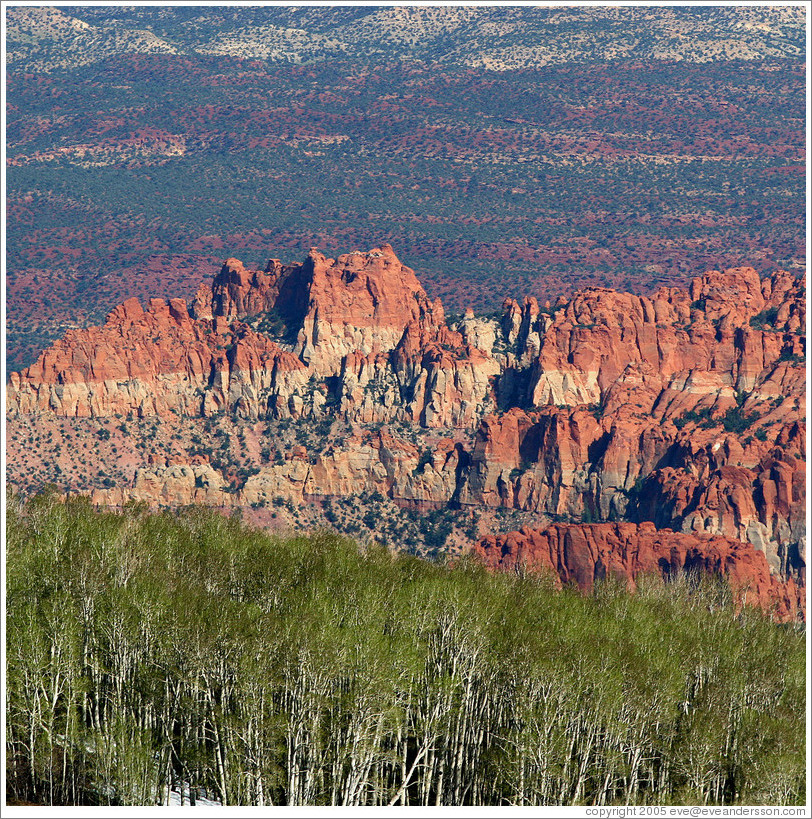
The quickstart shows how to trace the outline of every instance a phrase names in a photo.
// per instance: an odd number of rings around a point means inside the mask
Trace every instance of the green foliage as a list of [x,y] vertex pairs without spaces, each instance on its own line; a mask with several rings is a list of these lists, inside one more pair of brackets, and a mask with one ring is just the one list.
[[711,417],[712,407],[705,407],[700,409],[689,410],[679,417],[673,419],[674,425],[680,430],[689,423],[695,423],[704,429],[711,428],[717,425],[717,422]]
[[759,413],[744,414],[742,406],[738,404],[728,409],[722,419],[724,429],[729,432],[742,433],[747,429],[761,417]]
[[[278,310],[271,308],[255,317],[251,322],[257,332],[275,338],[280,338],[287,341],[295,340],[295,334],[298,328],[290,321],[289,317],[282,315]],[[294,338],[291,337],[293,333]]]
[[778,360],[780,362],[787,362],[795,364],[803,364],[806,358],[802,355],[793,353],[791,348],[784,348],[781,353]]
[[668,585],[642,578],[634,596],[612,581],[599,584],[593,596],[558,590],[544,577],[491,574],[470,558],[445,567],[372,547],[362,553],[351,541],[325,532],[279,539],[203,509],[153,515],[135,503],[120,514],[95,511],[85,499],[63,500],[53,489],[23,505],[9,495],[7,522],[7,795],[10,800],[56,804],[156,804],[185,780],[196,794],[228,804],[290,805],[801,804],[805,795],[804,742],[805,667],[803,634],[749,609],[735,611],[727,586],[713,579],[676,580]]
[[426,548],[429,554],[436,554],[444,547],[447,539],[453,529],[453,517],[448,510],[433,510],[420,517],[419,528]]
[[764,310],[751,318],[749,323],[751,327],[761,330],[765,325],[774,326],[778,313],[778,307],[772,307]]
[[432,451],[429,448],[424,450],[421,450],[417,465],[413,471],[415,475],[423,473],[426,466],[432,463],[433,459]]

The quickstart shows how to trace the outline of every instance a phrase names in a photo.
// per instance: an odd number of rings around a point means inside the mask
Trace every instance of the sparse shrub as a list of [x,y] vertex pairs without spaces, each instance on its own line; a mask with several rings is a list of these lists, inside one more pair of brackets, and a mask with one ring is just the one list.
[[696,423],[702,428],[711,428],[717,425],[718,422],[711,417],[712,407],[706,407],[685,412],[682,416],[673,418],[672,421],[679,431],[689,423]]
[[761,417],[759,413],[744,414],[741,406],[736,406],[728,409],[722,419],[722,423],[725,431],[737,433],[742,433],[747,429]]
[[778,313],[778,307],[772,307],[764,310],[751,318],[749,323],[752,328],[761,330],[766,325],[774,326]]

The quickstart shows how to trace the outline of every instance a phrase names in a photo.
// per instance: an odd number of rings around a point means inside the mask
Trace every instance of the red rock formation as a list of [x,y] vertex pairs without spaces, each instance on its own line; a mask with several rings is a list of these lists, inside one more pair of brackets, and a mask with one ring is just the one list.
[[772,570],[781,576],[805,580],[805,437],[800,426],[796,424],[780,436],[781,445],[774,446],[751,468],[728,464],[728,457],[734,462],[741,459],[727,447],[716,452],[706,453],[705,464],[697,455],[694,470],[665,468],[653,473],[645,483],[638,502],[638,516],[654,521],[657,525],[680,528],[685,532],[723,534],[748,542],[764,553]]
[[[189,311],[182,300],[152,300],[146,311],[132,298],[114,310],[103,327],[70,332],[25,372],[10,375],[8,414],[50,413],[63,416],[162,415],[172,411],[192,416],[226,412],[248,418],[338,417],[351,424],[413,423],[426,428],[477,431],[470,453],[454,440],[447,457],[418,471],[419,452],[405,440],[359,437],[352,445],[265,467],[245,484],[245,501],[376,490],[400,501],[426,506],[455,502],[473,506],[505,507],[572,520],[649,520],[672,529],[739,538],[761,550],[775,573],[802,582],[805,563],[804,497],[805,383],[804,293],[802,280],[781,271],[762,281],[751,267],[707,272],[687,289],[664,288],[650,298],[593,287],[541,309],[535,299],[507,300],[501,323],[467,316],[448,328],[439,299],[431,302],[414,275],[387,245],[366,253],[350,253],[331,260],[313,250],[301,265],[284,265],[272,259],[263,271],[248,270],[236,259],[228,259],[210,286],[202,285]],[[196,497],[193,472],[141,475],[141,498],[174,480],[184,498]]]
[[256,414],[261,404],[289,391],[307,368],[294,356],[244,325],[230,326],[217,318],[212,321],[191,319],[183,299],[152,299],[146,312],[136,298],[129,300],[112,311],[103,327],[70,331],[25,371],[10,374],[8,411],[12,413],[54,413],[65,416],[161,415],[174,411],[192,415],[206,414],[227,408],[243,415]]
[[[264,271],[247,270],[238,259],[228,259],[210,287],[202,285],[189,312],[183,300],[153,301],[147,312],[133,299],[112,311],[105,326],[68,334],[29,369],[11,378],[8,412],[50,411],[67,416],[106,415],[118,413],[163,414],[170,410],[208,414],[226,409],[250,417],[269,411],[278,417],[318,414],[325,403],[324,393],[304,388],[309,380],[339,376],[340,384],[332,386],[345,416],[368,423],[404,418],[434,427],[474,427],[492,403],[493,382],[501,370],[497,361],[473,344],[487,341],[487,328],[474,320],[467,323],[471,344],[445,326],[441,302],[429,300],[411,269],[400,263],[389,245],[368,252],[346,254],[333,261],[313,250],[302,265],[284,265],[272,259]],[[265,338],[267,333],[281,333],[278,344]],[[254,320],[256,333],[243,322]]]
[[[222,316],[228,319],[249,317],[274,309],[286,316],[301,320],[307,308],[307,290],[311,278],[304,265],[284,265],[277,259],[270,259],[264,271],[247,270],[239,259],[229,258],[225,262],[220,272],[213,280],[208,299],[213,315]],[[205,291],[200,294],[201,306],[205,304],[207,295]]]
[[[635,390],[643,408],[650,410],[663,389],[698,396],[731,397],[735,390],[752,390],[760,374],[776,364],[781,354],[803,353],[803,338],[791,334],[803,326],[805,311],[802,283],[782,271],[762,283],[753,268],[740,268],[722,272],[712,271],[692,283],[690,294],[676,288],[662,288],[652,299],[593,287],[578,293],[555,312],[554,318],[539,312],[534,300],[527,300],[521,314],[521,324],[515,331],[518,360],[534,362],[527,397],[533,406],[601,403],[631,365],[639,374],[645,391]],[[508,301],[503,322],[510,336],[519,321],[516,303]],[[759,323],[751,328],[750,320],[771,309],[777,312],[769,329]],[[616,402],[625,392],[615,389]]]
[[763,554],[749,545],[726,537],[677,533],[667,529],[657,530],[652,523],[602,523],[604,524],[553,525],[543,530],[525,529],[485,538],[473,549],[490,568],[502,570],[524,570],[551,573],[562,584],[574,584],[584,591],[591,591],[597,581],[610,577],[620,580],[633,590],[640,575],[655,575],[667,580],[692,570],[723,575],[741,602],[760,606],[780,619],[793,619],[803,615],[805,603],[803,590],[791,579],[783,583],[771,575]]
[[[799,479],[793,503],[778,510],[772,505],[774,479],[761,478],[763,458],[795,428],[801,438],[805,415],[804,341],[796,332],[805,313],[802,283],[783,272],[761,282],[751,268],[709,273],[692,283],[691,293],[674,288],[660,291],[653,299],[591,288],[558,305],[553,317],[539,311],[535,301],[506,302],[503,326],[516,345],[497,387],[501,404],[526,402],[518,428],[516,411],[485,418],[477,434],[468,480],[459,496],[462,503],[511,506],[518,509],[595,520],[632,516],[691,531],[710,531],[745,539],[764,551],[772,565],[786,576],[803,565],[805,536],[799,520],[804,494]],[[782,447],[774,456],[784,466],[771,465],[772,473],[795,474],[805,455],[797,446],[790,452]]]
[[[387,352],[397,346],[410,322],[418,322],[435,330],[444,323],[442,304],[429,300],[412,270],[399,261],[390,245],[384,245],[367,253],[354,252],[331,259],[313,249],[303,264],[287,266],[271,259],[264,271],[246,270],[238,259],[228,259],[212,284],[210,300],[212,315],[230,318],[247,318],[273,309],[293,327],[296,353],[321,376],[338,375],[344,355],[359,351],[364,354]],[[204,290],[200,295],[200,311],[205,314],[207,296]]]

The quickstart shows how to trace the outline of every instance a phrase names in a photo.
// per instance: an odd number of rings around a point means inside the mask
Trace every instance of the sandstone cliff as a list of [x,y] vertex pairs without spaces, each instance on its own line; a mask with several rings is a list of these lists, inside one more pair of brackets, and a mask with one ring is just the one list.
[[[561,521],[644,521],[692,536],[725,536],[753,545],[776,577],[802,583],[805,566],[805,295],[802,281],[781,270],[763,281],[751,267],[707,272],[686,289],[664,288],[650,298],[591,287],[553,305],[507,299],[500,320],[478,319],[470,312],[450,326],[439,301],[429,299],[413,273],[387,244],[367,253],[349,253],[332,260],[313,250],[301,265],[270,260],[263,270],[250,270],[229,258],[211,284],[201,286],[190,308],[181,300],[151,300],[145,309],[133,298],[114,310],[103,327],[71,331],[28,369],[9,378],[8,417],[103,418],[229,418],[273,426],[303,419],[328,430],[322,443],[288,447],[272,462],[253,467],[242,481],[194,458],[138,465],[125,485],[95,487],[95,500],[118,505],[130,497],[161,504],[204,502],[224,506],[264,504],[279,498],[295,503],[356,493],[378,493],[403,506],[508,509]],[[431,433],[431,451],[417,445],[413,430]]]
[[111,312],[104,327],[70,332],[25,371],[11,375],[7,411],[11,413],[51,412],[68,417],[135,413],[161,415],[173,409],[188,415],[208,415],[225,410],[248,418],[269,413],[278,418],[318,415],[338,402],[345,417],[373,422],[400,418],[434,427],[474,427],[485,410],[493,408],[492,380],[500,371],[499,363],[446,328],[441,302],[429,300],[412,270],[400,263],[389,245],[365,253],[351,253],[334,260],[312,251],[303,264],[286,266],[272,259],[263,271],[246,270],[239,260],[228,259],[212,284],[200,288],[190,310],[182,299],[151,300],[146,310],[133,298]]
[[781,271],[762,282],[750,267],[706,274],[693,282],[689,292],[671,288],[650,299],[591,287],[548,313],[540,311],[534,299],[506,303],[503,326],[513,349],[498,388],[503,394],[500,404],[518,404],[506,412],[485,417],[477,432],[468,479],[459,496],[462,503],[512,507],[592,520],[651,520],[686,531],[725,534],[744,539],[764,551],[772,567],[786,574],[804,563],[805,535],[800,520],[804,503],[805,337],[798,333],[806,317],[802,282]]
[[552,575],[559,584],[574,584],[583,590],[591,591],[597,582],[611,577],[633,590],[641,575],[660,577],[667,581],[694,572],[724,576],[740,603],[758,605],[785,620],[795,619],[804,611],[804,589],[792,580],[781,582],[771,575],[763,554],[751,546],[725,537],[676,533],[667,529],[657,530],[653,524],[605,523],[601,524],[561,525],[556,523],[542,531],[525,529],[485,538],[474,550],[491,568],[510,571],[540,571]]
[[220,318],[196,320],[191,317],[183,300],[152,299],[145,311],[136,298],[129,300],[112,311],[103,327],[69,331],[64,338],[43,353],[34,365],[22,372],[9,375],[8,413],[52,413],[68,417],[124,415],[163,415],[173,410],[192,416],[228,409],[244,415],[256,410],[259,400],[274,402],[284,399],[307,382],[307,368],[295,356],[279,347],[274,341],[237,322],[230,325]]

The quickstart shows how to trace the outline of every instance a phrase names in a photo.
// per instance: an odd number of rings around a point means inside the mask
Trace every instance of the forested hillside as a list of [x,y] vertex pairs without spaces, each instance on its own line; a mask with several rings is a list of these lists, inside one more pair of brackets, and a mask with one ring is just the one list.
[[804,642],[801,632],[734,604],[726,587],[712,578],[683,577],[669,584],[642,582],[635,596],[601,583],[589,597],[568,589],[558,593],[545,578],[489,573],[472,561],[445,566],[371,547],[362,554],[353,543],[327,533],[278,540],[200,508],[154,515],[133,504],[122,514],[96,512],[88,502],[45,493],[24,504],[8,500],[7,777],[9,801],[62,804],[151,804],[180,796],[229,804],[279,805],[798,804],[804,800]]

